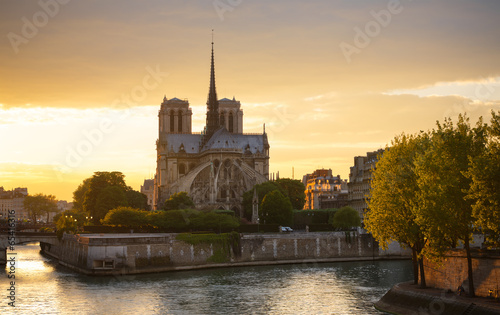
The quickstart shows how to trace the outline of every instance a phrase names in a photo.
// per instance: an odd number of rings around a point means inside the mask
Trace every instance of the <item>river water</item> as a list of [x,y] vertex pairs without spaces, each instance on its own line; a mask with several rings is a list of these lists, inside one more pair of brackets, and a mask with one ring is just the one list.
[[372,307],[395,283],[412,280],[411,261],[350,262],[228,268],[173,272],[130,276],[93,277],[80,275],[59,265],[51,259],[41,255],[38,244],[16,245],[17,261],[15,267],[15,307],[9,306],[7,296],[10,285],[6,268],[0,271],[0,288],[2,295],[0,302],[0,314],[273,314],[383,314]]

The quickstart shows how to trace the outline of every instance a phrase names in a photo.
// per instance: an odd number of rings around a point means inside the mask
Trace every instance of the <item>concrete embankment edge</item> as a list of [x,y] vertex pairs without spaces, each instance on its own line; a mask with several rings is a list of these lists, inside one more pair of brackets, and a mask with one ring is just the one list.
[[403,315],[437,314],[446,315],[466,314],[471,315],[496,315],[500,314],[500,305],[485,305],[474,300],[459,297],[452,293],[446,293],[442,291],[431,289],[420,289],[416,286],[409,283],[401,283],[395,285],[374,305],[376,309],[392,314]]
[[407,257],[390,256],[384,257],[376,257],[372,258],[364,257],[350,257],[322,259],[307,259],[262,261],[240,262],[220,263],[196,265],[177,266],[151,267],[131,269],[112,270],[98,269],[87,270],[64,262],[60,260],[55,256],[43,251],[42,252],[59,261],[58,262],[59,264],[67,268],[82,274],[94,276],[136,275],[141,274],[159,273],[177,271],[186,271],[207,269],[241,267],[262,266],[296,264],[308,264],[331,263],[340,262],[371,261],[402,260],[408,260]]

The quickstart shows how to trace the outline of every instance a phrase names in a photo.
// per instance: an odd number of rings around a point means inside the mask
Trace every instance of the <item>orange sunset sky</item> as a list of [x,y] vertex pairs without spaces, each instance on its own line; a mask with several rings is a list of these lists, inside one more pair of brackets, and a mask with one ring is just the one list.
[[7,189],[27,186],[29,193],[55,194],[58,199],[72,200],[72,191],[95,171],[122,171],[128,184],[138,191],[144,179],[153,177],[156,166],[157,115],[163,96],[187,98],[193,111],[193,131],[201,131],[204,126],[210,67],[211,30],[214,29],[216,84],[219,98],[234,97],[241,102],[244,113],[244,132],[261,132],[265,122],[271,148],[270,170],[286,177],[300,178],[318,168],[331,168],[334,174],[347,178],[355,156],[384,147],[398,134],[433,128],[436,121],[466,112],[474,123],[480,115],[489,120],[491,110],[500,111],[500,1],[331,1],[264,0],[154,1],[0,0],[0,185]]

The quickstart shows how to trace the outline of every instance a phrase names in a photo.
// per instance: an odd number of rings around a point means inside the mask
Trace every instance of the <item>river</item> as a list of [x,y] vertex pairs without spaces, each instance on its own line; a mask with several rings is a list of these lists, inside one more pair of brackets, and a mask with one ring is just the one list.
[[4,292],[0,301],[0,314],[383,314],[372,307],[394,283],[412,280],[412,267],[410,261],[349,262],[228,268],[173,272],[130,276],[90,277],[78,274],[59,265],[51,259],[40,254],[38,244],[16,245],[17,261],[15,267],[15,307],[9,306],[7,296],[10,285],[6,268],[0,272],[0,289]]

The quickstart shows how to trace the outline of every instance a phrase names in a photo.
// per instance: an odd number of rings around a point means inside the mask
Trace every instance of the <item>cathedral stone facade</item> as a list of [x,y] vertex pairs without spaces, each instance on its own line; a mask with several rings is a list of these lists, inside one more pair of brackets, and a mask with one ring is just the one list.
[[164,97],[159,113],[159,138],[156,145],[157,153],[157,167],[154,182],[154,209],[161,209],[164,203],[172,194],[184,191],[192,198],[197,208],[202,209],[218,209],[233,210],[238,216],[243,216],[242,199],[243,193],[257,184],[267,181],[269,176],[269,145],[265,128],[262,134],[243,134],[243,113],[240,102],[235,99],[217,99],[215,83],[214,50],[212,44],[210,83],[207,105],[206,126],[201,133],[192,133],[192,112],[188,101],[176,98],[168,99]]

